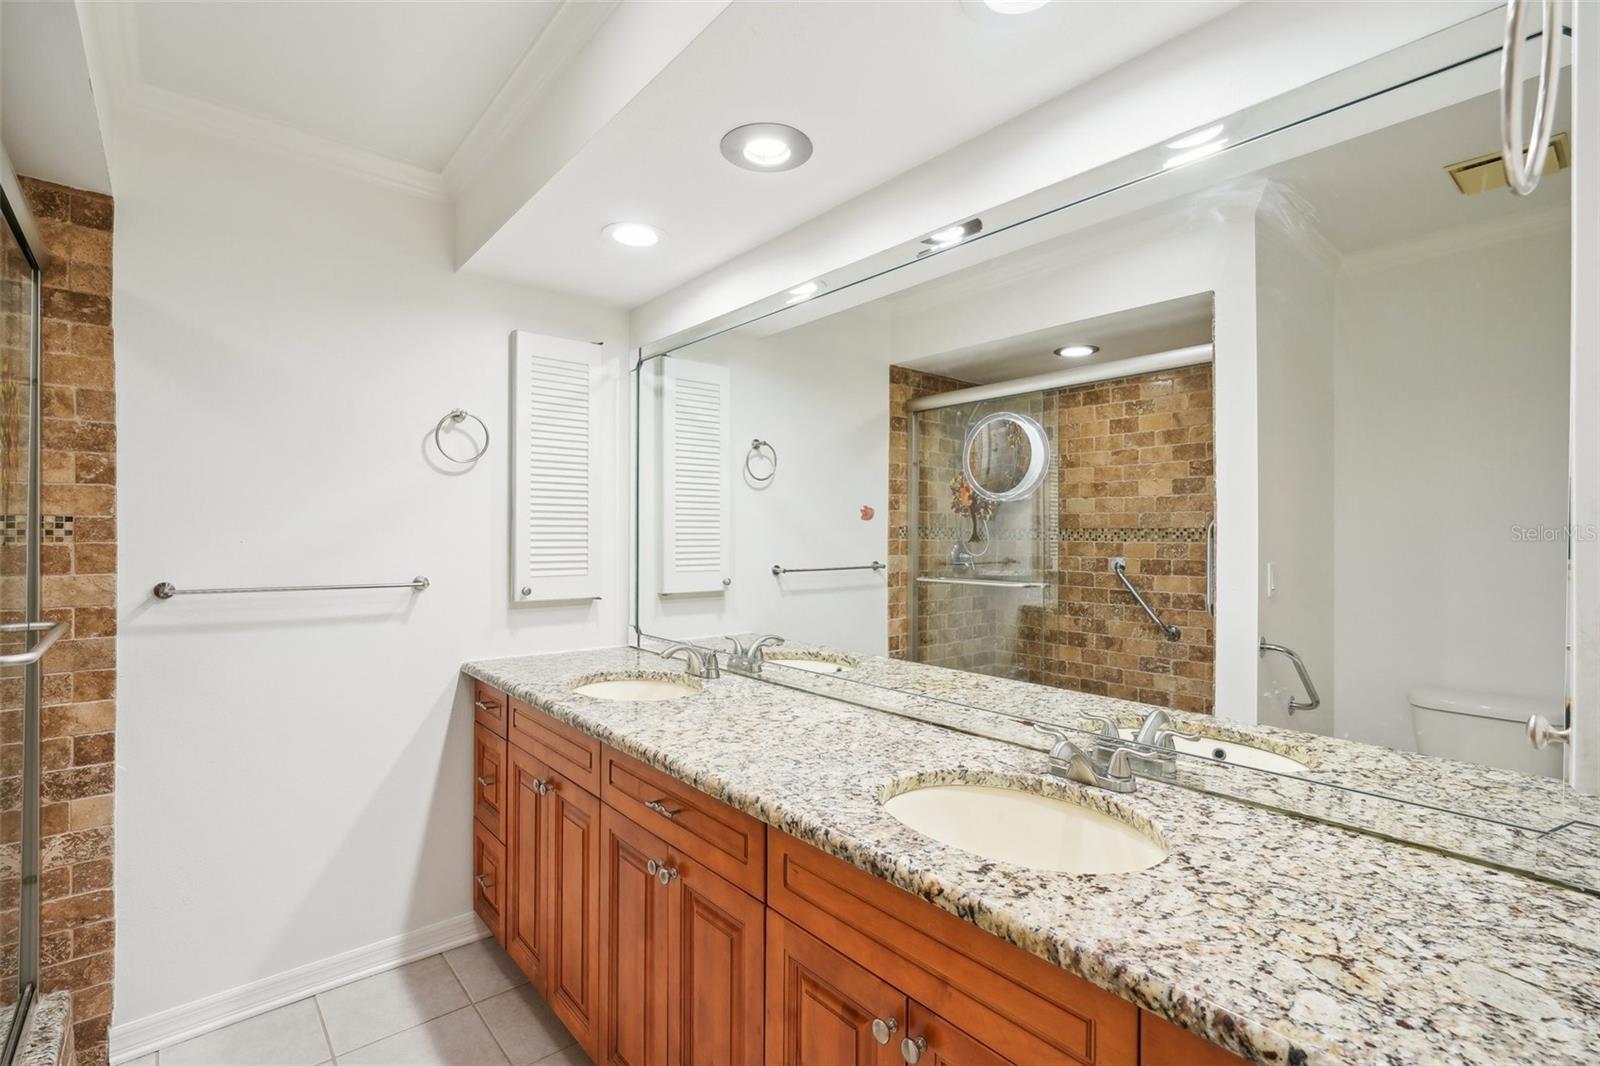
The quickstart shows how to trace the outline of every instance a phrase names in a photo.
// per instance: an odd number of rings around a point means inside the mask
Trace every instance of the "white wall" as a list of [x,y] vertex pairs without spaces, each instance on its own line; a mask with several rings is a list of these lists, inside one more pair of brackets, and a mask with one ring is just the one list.
[[[514,328],[605,341],[620,352],[625,322],[618,312],[574,299],[453,273],[449,209],[129,116],[118,128],[115,326],[117,331],[121,509],[116,1021],[112,1047],[129,1051],[128,1032],[151,1034],[165,1011],[346,951],[469,914],[471,712],[457,669],[468,658],[620,643],[625,622],[624,568],[617,564],[597,605],[515,608],[508,606],[508,335]],[[185,586],[404,580],[421,573],[433,581],[430,590],[153,599],[149,588],[163,579]],[[456,404],[482,415],[495,435],[490,455],[466,473],[436,468],[426,441],[439,417]],[[622,522],[609,523],[609,556],[620,564],[626,540]]]
[[[1270,185],[1256,215],[1260,539],[1257,581],[1261,636],[1298,651],[1319,691],[1321,706],[1288,715],[1289,698],[1305,699],[1304,688],[1289,660],[1275,653],[1260,658],[1258,669],[1258,722],[1331,735],[1333,729],[1336,685],[1334,673],[1334,388],[1335,254],[1299,207]],[[1269,596],[1267,567],[1271,565],[1275,589]]]
[[1407,694],[1415,686],[1443,686],[1545,699],[1555,721],[1564,700],[1565,541],[1518,541],[1512,527],[1565,526],[1568,440],[1568,283],[1570,275],[1567,215],[1557,212],[1542,228],[1527,219],[1519,236],[1445,248],[1400,250],[1358,262],[1340,278],[1335,390],[1337,734],[1395,747],[1414,747]]

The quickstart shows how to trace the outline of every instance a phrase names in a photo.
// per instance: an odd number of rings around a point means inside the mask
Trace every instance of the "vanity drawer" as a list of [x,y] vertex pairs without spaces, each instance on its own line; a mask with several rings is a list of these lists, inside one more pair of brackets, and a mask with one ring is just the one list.
[[507,696],[479,680],[473,680],[473,693],[475,720],[477,724],[486,728],[501,737],[507,736]]
[[506,847],[502,842],[494,837],[482,823],[475,821],[473,851],[473,903],[475,912],[490,929],[496,941],[504,946],[505,938]]
[[1132,1004],[1019,949],[933,905],[778,831],[768,833],[768,905],[965,1033],[974,1034],[997,1055],[1019,1064],[1078,1063],[1105,1066],[1136,1063],[1139,1051],[1139,1010]]
[[766,826],[761,822],[704,793],[634,759],[605,747],[601,798],[619,812],[758,899],[765,899]]
[[600,742],[522,701],[510,699],[510,741],[593,795],[600,795]]
[[476,820],[502,842],[506,840],[507,752],[507,741],[481,724],[474,728],[474,808]]

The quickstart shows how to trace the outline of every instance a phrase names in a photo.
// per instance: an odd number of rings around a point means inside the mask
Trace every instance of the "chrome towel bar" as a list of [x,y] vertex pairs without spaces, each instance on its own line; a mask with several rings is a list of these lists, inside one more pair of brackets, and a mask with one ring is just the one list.
[[1284,645],[1269,642],[1262,637],[1259,644],[1259,656],[1263,658],[1268,651],[1285,655],[1290,659],[1309,698],[1305,702],[1290,696],[1286,709],[1291,716],[1297,710],[1314,710],[1320,706],[1320,697],[1302,660],[1294,650]]
[[1012,589],[1026,589],[1045,588],[1044,581],[1029,581],[1002,579],[957,578],[930,576],[920,576],[915,579],[918,583],[972,586],[987,586]]
[[1178,640],[1181,634],[1179,627],[1164,623],[1149,604],[1126,576],[1126,560],[1122,557],[1114,557],[1111,561],[1111,568],[1126,589],[1130,593],[1156,626],[1161,629],[1168,640]]
[[388,583],[339,584],[181,589],[170,582],[162,582],[153,587],[153,593],[159,599],[166,600],[176,596],[250,593],[388,589],[409,588],[417,592],[425,591],[431,584],[426,577],[419,576],[405,582]]
[[878,561],[874,561],[870,564],[866,565],[800,568],[788,568],[775,564],[771,571],[774,577],[789,573],[802,573],[870,570],[876,572],[886,569],[886,565]]

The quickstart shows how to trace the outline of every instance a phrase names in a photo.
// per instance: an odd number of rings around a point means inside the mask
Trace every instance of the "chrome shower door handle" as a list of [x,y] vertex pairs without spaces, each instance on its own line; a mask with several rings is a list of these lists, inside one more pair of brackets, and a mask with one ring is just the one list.
[[7,666],[30,665],[39,661],[55,642],[61,637],[65,630],[66,622],[41,621],[14,623],[0,625],[0,634],[17,633],[33,633],[44,632],[45,634],[34,647],[25,652],[0,655],[0,667]]
[[1215,579],[1216,522],[1214,518],[1205,527],[1205,542],[1204,561],[1205,565],[1204,586],[1204,607],[1208,616],[1215,617],[1216,588]]

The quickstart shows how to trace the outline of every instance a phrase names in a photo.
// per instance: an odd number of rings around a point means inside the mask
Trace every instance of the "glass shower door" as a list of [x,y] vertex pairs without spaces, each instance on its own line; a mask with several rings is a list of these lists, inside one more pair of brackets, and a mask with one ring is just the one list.
[[39,265],[27,246],[9,202],[0,194],[5,217],[0,250],[0,1063],[10,1062],[21,1026],[14,1023],[26,1011],[37,977],[38,905],[39,658],[61,630],[39,622],[38,555],[38,465]]

